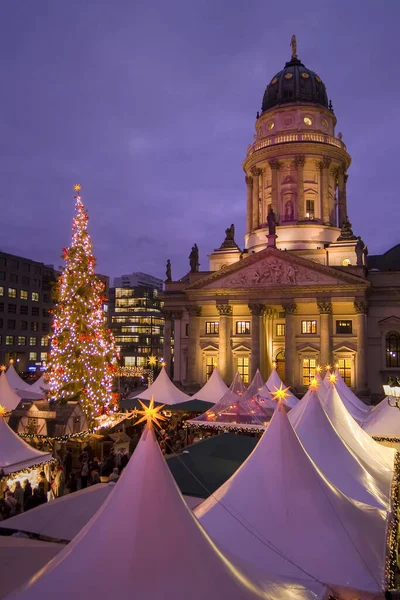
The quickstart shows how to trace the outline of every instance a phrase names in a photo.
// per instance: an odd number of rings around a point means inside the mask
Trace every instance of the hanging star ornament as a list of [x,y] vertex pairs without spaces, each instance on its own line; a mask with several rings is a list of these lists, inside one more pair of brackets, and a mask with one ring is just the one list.
[[275,370],[277,366],[277,365],[276,361],[274,361],[272,362],[272,366]]
[[0,405],[0,417],[4,417],[7,413],[7,412],[6,408],[2,405]]
[[331,366],[330,364],[326,364],[325,366],[325,370],[328,371],[328,370],[330,371],[332,367]]
[[282,402],[287,398],[289,397],[289,394],[287,393],[290,388],[288,387],[284,388],[282,383],[281,383],[279,388],[275,386],[275,392],[270,392],[271,395],[273,400],[277,401],[278,403],[282,401]]
[[154,407],[154,398],[152,396],[148,407],[140,400],[139,401],[143,409],[144,410],[137,410],[137,415],[142,415],[140,419],[136,423],[136,425],[142,422],[147,421],[148,426],[151,427],[153,423],[160,428],[161,424],[157,421],[165,421],[166,419],[160,412],[164,407],[165,405]]
[[156,366],[157,362],[157,357],[153,355],[151,355],[150,357],[149,355],[148,362],[151,367]]
[[1,371],[6,371],[7,368],[6,365],[1,365],[0,368]]
[[322,372],[322,368],[321,365],[317,365],[316,367],[316,371],[317,373],[321,373]]
[[81,185],[79,184],[75,184],[73,188],[75,192],[79,192],[81,189]]
[[337,383],[337,377],[333,372],[329,377],[329,381],[332,385]]
[[318,387],[319,387],[319,383],[318,383],[317,379],[313,378],[310,382],[309,389],[312,390],[317,391]]

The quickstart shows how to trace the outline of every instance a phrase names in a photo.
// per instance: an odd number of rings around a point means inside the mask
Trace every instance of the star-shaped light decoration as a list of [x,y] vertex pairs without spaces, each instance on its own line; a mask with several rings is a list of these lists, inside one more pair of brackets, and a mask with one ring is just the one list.
[[81,189],[81,185],[79,184],[75,184],[73,187],[73,188],[75,192],[79,192]]
[[278,402],[282,402],[287,398],[289,397],[289,394],[287,393],[290,388],[288,387],[284,388],[282,383],[281,383],[279,388],[278,389],[275,385],[275,392],[270,392],[272,399]]
[[317,391],[318,387],[319,387],[319,383],[317,379],[316,378],[312,378],[310,382],[309,387],[310,390]]
[[321,365],[317,365],[316,368],[316,373],[322,373],[322,369]]
[[14,363],[14,359],[10,359],[9,362],[11,365]]
[[329,377],[329,381],[332,385],[337,383],[337,377],[333,372]]
[[7,368],[6,365],[1,365],[0,368],[1,371],[6,371]]
[[332,367],[331,366],[330,364],[326,364],[325,366],[325,370],[328,371],[328,370],[330,371]]
[[142,415],[140,419],[136,423],[136,425],[142,422],[147,421],[147,426],[151,427],[153,423],[159,427],[162,425],[157,421],[165,421],[166,419],[160,412],[164,407],[165,405],[154,407],[154,398],[152,396],[148,407],[140,400],[139,401],[143,409],[144,410],[137,410],[137,415]]
[[156,366],[157,362],[157,357],[154,355],[152,355],[148,357],[148,361],[149,365],[153,367]]
[[336,370],[337,369],[339,368],[339,363],[337,363],[334,365]]
[[7,412],[6,408],[2,405],[0,405],[0,418],[5,416],[7,413]]
[[276,369],[277,365],[276,361],[273,361],[272,363],[272,367]]

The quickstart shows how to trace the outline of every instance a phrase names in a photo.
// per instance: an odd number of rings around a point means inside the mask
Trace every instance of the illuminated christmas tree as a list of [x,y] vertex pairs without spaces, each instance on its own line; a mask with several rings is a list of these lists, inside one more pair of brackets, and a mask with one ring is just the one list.
[[48,365],[49,400],[63,402],[78,400],[88,418],[89,426],[93,425],[95,417],[108,412],[113,409],[115,397],[112,393],[112,381],[117,368],[117,353],[113,337],[110,330],[106,330],[104,323],[104,284],[95,276],[95,260],[92,249],[92,242],[87,230],[88,217],[79,193],[82,186],[76,185],[74,189],[76,193],[75,202],[76,215],[73,220],[73,234],[71,246],[62,250],[66,265],[56,285],[56,303],[53,313],[53,333],[51,337],[51,349]]

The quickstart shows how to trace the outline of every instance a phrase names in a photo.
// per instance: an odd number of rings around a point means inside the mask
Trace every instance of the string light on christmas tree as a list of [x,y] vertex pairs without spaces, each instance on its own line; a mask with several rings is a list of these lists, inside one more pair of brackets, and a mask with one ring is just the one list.
[[159,427],[162,425],[157,421],[165,421],[166,419],[160,412],[164,407],[165,405],[154,407],[154,398],[152,396],[148,407],[140,400],[139,401],[141,405],[143,410],[137,409],[136,411],[137,415],[143,415],[136,423],[136,425],[142,422],[146,421],[148,426],[151,427],[152,423]]
[[47,365],[49,391],[47,399],[63,403],[76,400],[80,402],[88,420],[89,427],[93,426],[95,417],[100,414],[106,414],[115,408],[115,399],[112,393],[112,383],[117,367],[117,353],[113,335],[104,326],[104,284],[95,276],[95,259],[93,254],[91,238],[87,230],[88,217],[79,193],[82,187],[78,183],[73,188],[77,194],[75,198],[75,215],[72,226],[72,242],[70,248],[63,248],[63,257],[66,264],[56,286],[56,304],[53,312],[53,316],[50,357]]
[[285,401],[289,396],[288,392],[290,388],[288,387],[284,388],[282,383],[281,383],[279,388],[278,389],[275,385],[275,390],[274,392],[270,392],[271,395],[273,400],[277,401],[278,403],[281,402]]

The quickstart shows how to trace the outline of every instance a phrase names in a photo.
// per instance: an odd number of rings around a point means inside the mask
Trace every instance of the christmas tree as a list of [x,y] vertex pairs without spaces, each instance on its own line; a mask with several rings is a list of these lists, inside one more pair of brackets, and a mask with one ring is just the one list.
[[113,337],[110,330],[106,330],[104,323],[104,284],[95,276],[95,260],[92,249],[92,242],[87,230],[88,216],[80,196],[81,186],[75,185],[75,206],[76,212],[73,222],[73,234],[71,246],[62,250],[66,265],[56,285],[55,296],[56,303],[53,313],[53,333],[51,337],[51,349],[48,365],[49,400],[63,402],[79,400],[88,419],[89,426],[93,426],[95,417],[112,410],[115,398],[112,392],[112,381],[117,368],[117,353]]

